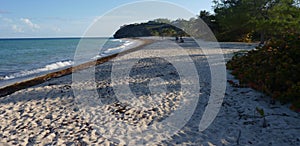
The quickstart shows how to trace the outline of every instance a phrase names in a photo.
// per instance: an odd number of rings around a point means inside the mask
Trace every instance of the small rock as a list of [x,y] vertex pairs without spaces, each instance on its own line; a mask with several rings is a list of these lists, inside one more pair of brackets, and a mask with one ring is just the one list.
[[44,118],[46,119],[48,119],[52,120],[52,118],[53,118],[51,113],[49,114]]
[[78,112],[80,110],[78,109],[80,108],[77,107],[73,108],[74,113],[75,112]]

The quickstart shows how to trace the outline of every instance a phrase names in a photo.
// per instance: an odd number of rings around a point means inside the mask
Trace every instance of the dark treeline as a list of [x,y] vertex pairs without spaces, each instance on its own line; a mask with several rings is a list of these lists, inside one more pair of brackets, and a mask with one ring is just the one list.
[[189,36],[183,30],[173,25],[171,25],[171,21],[170,21],[167,19],[156,19],[158,20],[150,21],[149,21],[145,23],[140,23],[125,25],[120,28],[114,35],[114,38],[122,38],[135,37],[154,36],[163,36],[161,37],[168,36],[173,36],[171,37],[180,36]]
[[[173,21],[161,18],[151,21],[145,23],[125,25],[116,33],[116,37],[127,37],[150,36],[175,36],[181,35],[186,36],[190,35],[194,37],[206,39],[208,30],[202,25],[207,25],[212,31],[218,40],[219,41],[229,41],[256,42],[265,43],[272,39],[282,39],[285,35],[293,33],[298,34],[300,33],[300,17],[299,0],[214,0],[213,3],[214,14],[207,11],[200,11],[199,15],[188,20],[178,19]],[[133,29],[136,31],[131,31]]]
[[214,15],[206,11],[201,11],[198,16],[189,20],[177,19],[179,20],[172,21],[161,19],[157,19],[163,22],[167,22],[174,25],[184,29],[187,32],[193,36],[198,37],[203,37],[204,34],[200,32],[204,30],[201,30],[202,20],[206,23],[213,32],[219,41],[240,41],[247,42],[260,41],[262,44],[272,39],[282,39],[286,34],[295,33],[300,33],[300,17],[299,0],[214,0],[214,6],[213,4],[214,11]]
[[299,0],[215,0],[214,3],[215,19],[217,27],[216,33],[217,38],[223,41],[259,41],[262,43],[272,39],[282,39],[286,34],[295,33],[299,34],[300,26],[300,17]]

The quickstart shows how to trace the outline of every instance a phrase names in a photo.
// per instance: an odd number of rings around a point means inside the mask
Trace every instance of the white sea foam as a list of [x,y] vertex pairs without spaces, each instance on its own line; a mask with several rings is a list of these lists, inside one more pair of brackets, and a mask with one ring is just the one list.
[[114,54],[122,51],[126,49],[126,47],[127,47],[133,44],[133,42],[129,41],[124,41],[126,42],[122,45],[118,47],[112,48],[110,48],[103,52],[105,54]]
[[[55,70],[69,66],[73,65],[75,63],[72,61],[61,61],[53,63],[52,63],[45,66],[41,68],[37,68],[37,69],[23,71],[9,75],[0,77],[0,80],[8,80],[17,78],[24,77],[41,73],[49,72]],[[98,55],[90,59],[96,59],[107,56],[115,54],[121,52],[139,45],[141,42],[139,41],[133,40],[127,40],[116,39],[110,41],[116,41],[123,42],[125,43],[120,46],[111,48],[109,48]]]
[[114,41],[118,41],[122,42],[124,41],[124,44],[120,46],[112,48],[109,48],[104,51],[99,54],[101,55],[98,55],[92,58],[92,59],[96,59],[107,56],[119,53],[126,50],[134,47],[139,45],[139,41],[133,40],[135,41],[131,41],[127,40],[126,41],[118,39],[116,40],[112,40]]
[[113,39],[109,41],[116,42],[123,42],[123,40],[119,39]]
[[22,71],[18,73],[13,73],[15,74],[10,75],[0,78],[0,79],[4,80],[15,79],[13,78],[23,77],[31,75],[40,73],[54,70],[69,66],[73,65],[73,61],[60,61],[58,62],[57,62],[47,65],[42,68],[35,69],[26,71]]

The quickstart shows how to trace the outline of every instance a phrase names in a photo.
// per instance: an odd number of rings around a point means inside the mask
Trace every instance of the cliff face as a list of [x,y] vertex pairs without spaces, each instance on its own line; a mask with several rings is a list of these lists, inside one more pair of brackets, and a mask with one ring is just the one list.
[[150,21],[146,23],[135,24],[125,25],[120,28],[114,35],[114,38],[123,38],[136,37],[155,36],[185,36],[186,34],[180,29],[176,27],[169,24],[154,22],[155,21]]

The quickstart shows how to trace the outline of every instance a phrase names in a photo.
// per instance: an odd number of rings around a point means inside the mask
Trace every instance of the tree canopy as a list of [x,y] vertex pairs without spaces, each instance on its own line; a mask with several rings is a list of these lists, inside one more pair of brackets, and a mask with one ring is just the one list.
[[258,35],[261,42],[269,39],[281,37],[288,33],[299,33],[300,27],[300,17],[299,0],[214,0],[214,8],[216,20],[219,24],[221,31],[219,35],[226,39],[234,39],[241,38],[250,37],[247,39],[258,39]]
[[[211,29],[219,41],[243,41],[247,42],[256,41],[260,41],[262,44],[273,39],[282,39],[288,34],[294,33],[295,34],[300,34],[300,0],[213,0],[214,15],[207,11],[200,11],[199,15],[188,20],[178,19],[173,21],[165,18],[160,18],[138,25],[126,25],[127,28],[134,26],[134,29],[142,25],[147,26],[145,29],[143,26],[143,33],[142,34],[153,35],[172,36],[179,35],[175,28],[168,25],[175,26],[183,30],[187,34],[191,35],[191,36],[205,39],[207,36],[206,24]],[[155,30],[152,25],[157,25]],[[151,31],[147,33],[146,29]],[[164,26],[170,27],[168,29]]]

